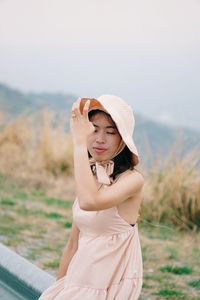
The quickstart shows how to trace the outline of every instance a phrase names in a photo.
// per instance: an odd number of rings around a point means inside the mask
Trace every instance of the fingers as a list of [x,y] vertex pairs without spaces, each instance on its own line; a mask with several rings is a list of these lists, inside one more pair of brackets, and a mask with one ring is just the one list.
[[73,103],[72,108],[72,112],[71,117],[74,118],[75,118],[81,115],[79,107],[80,107],[80,104],[81,98],[79,98]]
[[88,119],[88,112],[90,104],[90,100],[87,100],[83,108],[83,116]]
[[87,120],[88,118],[88,112],[90,104],[90,100],[88,99],[85,103],[83,109],[83,114],[81,114],[80,110],[80,106],[81,98],[78,98],[76,102],[73,103],[72,108],[72,113],[71,117],[74,118],[80,117],[82,116],[86,118]]

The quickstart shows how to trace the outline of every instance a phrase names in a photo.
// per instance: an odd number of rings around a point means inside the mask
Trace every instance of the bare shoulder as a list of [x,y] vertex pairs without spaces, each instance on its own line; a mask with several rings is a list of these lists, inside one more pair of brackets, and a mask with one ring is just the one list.
[[134,188],[137,184],[138,189],[141,189],[143,186],[145,182],[145,181],[144,177],[142,173],[135,169],[131,170],[128,170],[120,175],[118,181],[121,182],[125,181],[129,182],[129,183],[134,185]]
[[95,197],[93,197],[93,202],[81,207],[82,209],[87,210],[96,210],[102,210],[113,207],[113,206],[117,206],[131,198],[136,197],[136,196],[142,189],[144,182],[144,178],[141,173],[135,170],[128,170],[120,174],[113,183],[113,184],[109,186],[105,186],[106,188],[99,189],[99,191],[97,192]]
[[135,169],[131,170],[127,170],[130,172],[128,174],[134,178],[138,178],[138,180],[142,180],[140,181],[144,182],[144,178],[143,174],[139,171]]

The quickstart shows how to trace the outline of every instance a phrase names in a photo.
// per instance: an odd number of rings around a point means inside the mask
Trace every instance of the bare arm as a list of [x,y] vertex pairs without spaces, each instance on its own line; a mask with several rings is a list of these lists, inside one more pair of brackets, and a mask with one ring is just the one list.
[[77,251],[78,245],[79,230],[77,226],[74,224],[73,223],[69,239],[63,251],[62,257],[61,258],[57,276],[57,280],[61,278],[66,275],[69,264],[76,251]]

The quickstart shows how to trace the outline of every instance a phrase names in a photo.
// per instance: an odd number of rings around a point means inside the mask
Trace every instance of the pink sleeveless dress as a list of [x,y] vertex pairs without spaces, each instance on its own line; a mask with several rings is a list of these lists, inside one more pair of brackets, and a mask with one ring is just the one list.
[[111,208],[99,211],[87,211],[80,209],[77,198],[73,205],[73,221],[78,227],[80,231],[79,238],[78,248],[69,265],[66,276],[57,281],[41,295],[40,300],[132,300],[138,300],[142,286],[142,270],[143,272],[141,250],[137,224],[133,227],[120,216],[116,207]]

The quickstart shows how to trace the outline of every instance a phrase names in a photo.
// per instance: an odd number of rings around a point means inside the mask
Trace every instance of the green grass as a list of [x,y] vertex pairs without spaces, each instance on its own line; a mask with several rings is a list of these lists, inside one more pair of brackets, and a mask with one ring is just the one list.
[[7,246],[11,248],[13,248],[18,247],[21,243],[25,242],[24,241],[23,237],[18,236],[20,235],[14,236],[14,235],[12,236],[8,235],[6,240],[3,243]]
[[45,197],[45,191],[41,190],[33,190],[31,194],[32,194],[33,197]]
[[38,257],[37,253],[34,251],[32,251],[28,253],[26,258],[31,261],[35,261]]
[[42,246],[40,247],[40,251],[44,252],[49,253],[56,250],[54,249],[57,248],[57,245],[53,244],[48,244],[48,242],[47,242]]
[[24,224],[15,223],[15,220],[13,216],[9,216],[3,215],[5,216],[1,216],[1,217],[0,236],[15,237],[19,236],[22,231],[26,229],[30,230],[31,228],[31,224],[26,224],[26,226],[22,225]]
[[45,263],[44,266],[47,268],[57,269],[59,265],[59,261],[60,263],[59,259],[56,259]]
[[143,282],[142,288],[145,289],[151,289],[155,286],[151,285],[147,284],[148,283]]
[[53,212],[49,212],[51,213],[47,213],[45,214],[47,218],[54,219],[58,219],[63,218],[63,215],[59,214],[61,213]]
[[143,260],[144,262],[148,260],[149,259],[149,255],[152,254],[153,248],[148,245],[143,246],[142,244],[142,254]]
[[173,260],[173,259],[177,261],[179,256],[178,253],[177,249],[170,247],[166,247],[165,249],[168,254],[168,259]]
[[10,236],[19,234],[20,230],[20,228],[18,227],[12,227],[6,224],[1,224],[0,231],[0,235],[5,236]]
[[185,299],[185,295],[186,297],[185,293],[182,292],[178,290],[162,289],[160,290],[156,293],[154,294],[157,295],[165,297],[165,299]]
[[46,197],[48,198],[44,198],[43,200],[45,204],[50,205],[51,205],[64,208],[71,208],[72,204],[72,202],[68,200],[67,202],[67,200],[52,198]]
[[151,282],[153,281],[160,284],[166,283],[164,282],[170,278],[171,277],[166,276],[164,277],[160,274],[156,272],[153,272],[149,274],[144,274],[144,279],[147,281],[151,281]]
[[1,197],[0,200],[0,205],[11,206],[12,206],[16,205],[16,201],[10,198],[6,197]]
[[46,213],[42,210],[36,209],[32,209],[25,206],[21,206],[17,208],[17,213],[22,216],[33,216],[38,217],[36,216],[46,217],[46,216],[48,217]]
[[200,249],[199,245],[195,246],[194,246],[192,250],[192,256],[198,258],[199,258],[199,265],[200,263]]
[[154,280],[155,278],[154,277],[158,275],[155,275],[152,271],[152,274],[149,270],[150,273],[144,273],[143,275],[143,279],[146,280]]
[[171,273],[178,275],[187,275],[192,273],[193,272],[191,268],[186,266],[181,267],[177,266],[169,265],[167,265],[160,268],[161,273],[162,272],[166,272]]
[[[0,238],[3,243],[13,249],[43,269],[55,275],[58,267],[62,251],[67,242],[72,224],[71,213],[72,201],[49,196],[42,190],[35,189],[30,191],[15,183],[8,180],[0,175]],[[194,300],[199,300],[199,262],[200,252],[199,248],[200,240],[200,233],[186,232],[180,232],[174,227],[163,224],[156,224],[153,220],[149,222],[140,221],[139,227],[144,265],[144,279],[142,293],[140,300],[169,300],[181,299]],[[178,243],[182,247],[177,247]]]
[[190,286],[198,290],[200,290],[200,279],[196,279],[196,280],[189,281],[188,284]]
[[72,222],[66,222],[62,224],[64,225],[63,226],[66,228],[71,228],[72,226]]
[[26,192],[22,191],[16,191],[14,195],[14,197],[20,200],[26,200],[30,197],[29,196]]
[[164,241],[167,240],[172,240],[172,241],[176,239],[177,231],[175,227],[171,225],[159,224],[155,222],[149,222],[144,219],[142,219],[140,225],[141,230],[145,229],[145,233],[147,234],[149,239],[159,239]]

